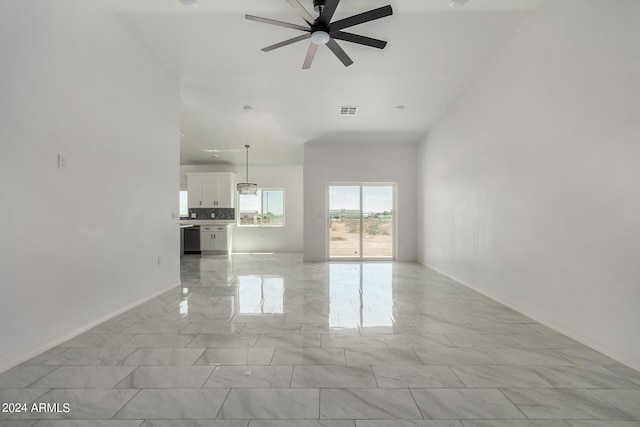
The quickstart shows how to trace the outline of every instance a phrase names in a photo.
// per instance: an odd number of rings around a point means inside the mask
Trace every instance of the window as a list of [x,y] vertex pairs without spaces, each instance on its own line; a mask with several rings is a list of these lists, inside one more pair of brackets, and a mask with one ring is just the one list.
[[284,190],[259,189],[256,195],[238,195],[238,217],[237,222],[239,226],[276,226],[274,227],[284,226]]
[[358,258],[394,258],[394,226],[395,184],[373,183],[355,183],[353,184],[337,184],[328,186],[328,213],[330,220],[328,230],[329,257],[333,259]]
[[180,204],[179,213],[180,217],[188,217],[189,213],[188,212],[188,197],[187,199],[188,192],[186,191],[180,191],[179,194]]

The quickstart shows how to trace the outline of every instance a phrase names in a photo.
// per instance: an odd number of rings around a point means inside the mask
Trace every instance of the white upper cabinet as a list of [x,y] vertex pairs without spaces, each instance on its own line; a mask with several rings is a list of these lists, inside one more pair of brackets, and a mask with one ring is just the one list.
[[233,190],[234,178],[234,173],[187,173],[188,208],[234,208],[234,194]]
[[188,208],[198,208],[203,207],[202,203],[203,183],[203,179],[202,175],[195,175],[187,174],[187,184]]
[[214,191],[217,196],[215,203],[215,207],[226,208],[233,208],[235,204],[235,200],[233,188],[235,179],[233,174],[229,173],[219,175],[216,180],[216,186]]

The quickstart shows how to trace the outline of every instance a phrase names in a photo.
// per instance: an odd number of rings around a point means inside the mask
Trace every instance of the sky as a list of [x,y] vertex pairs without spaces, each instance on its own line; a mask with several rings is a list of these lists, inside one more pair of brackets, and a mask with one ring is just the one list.
[[[378,212],[391,211],[393,208],[393,190],[392,186],[363,186],[363,207],[362,211],[366,213],[371,212]],[[340,209],[355,210],[359,209],[360,196],[359,193],[360,186],[329,186],[330,210],[336,210]]]
[[257,196],[245,195],[240,195],[240,211],[260,211],[260,196],[264,194],[263,200],[264,204],[264,213],[271,212],[276,215],[282,215],[284,203],[283,202],[283,191],[281,190],[272,191],[268,190],[259,190]]
[[[363,212],[367,213],[372,212],[378,212],[391,211],[393,207],[393,190],[391,186],[365,186],[363,189]],[[330,210],[336,210],[340,209],[355,210],[359,209],[359,186],[329,186],[330,204]],[[282,191],[268,191],[267,189],[269,202],[268,210],[277,215],[282,215],[283,201],[284,197]],[[256,196],[246,196],[240,196],[242,199],[242,210],[260,211],[260,198]],[[187,192],[185,191],[181,193],[181,205],[184,204],[186,210]],[[265,199],[265,213],[267,208]]]

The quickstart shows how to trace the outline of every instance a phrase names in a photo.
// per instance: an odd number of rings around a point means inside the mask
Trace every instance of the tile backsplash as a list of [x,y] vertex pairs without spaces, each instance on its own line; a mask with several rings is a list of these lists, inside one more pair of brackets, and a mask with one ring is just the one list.
[[[207,220],[215,219],[218,220],[235,220],[235,208],[189,208],[189,215],[188,219]],[[192,218],[192,213],[196,213],[196,217]],[[214,219],[210,214],[215,214]]]

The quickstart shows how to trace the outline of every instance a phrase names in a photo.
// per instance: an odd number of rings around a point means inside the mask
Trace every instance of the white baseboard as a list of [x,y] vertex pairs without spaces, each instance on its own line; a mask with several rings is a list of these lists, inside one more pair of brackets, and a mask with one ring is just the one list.
[[527,309],[508,299],[488,293],[469,284],[457,278],[421,262],[421,264],[437,272],[442,275],[451,279],[476,292],[528,317],[545,326],[609,357],[633,369],[640,371],[640,361],[620,350],[612,347],[593,338],[573,330],[561,324],[555,322]]
[[181,285],[173,285],[163,290],[159,291],[148,297],[144,298],[102,318],[87,324],[62,333],[52,338],[39,343],[0,362],[0,373],[1,373],[16,366],[77,336],[98,325],[130,310],[159,296]]

